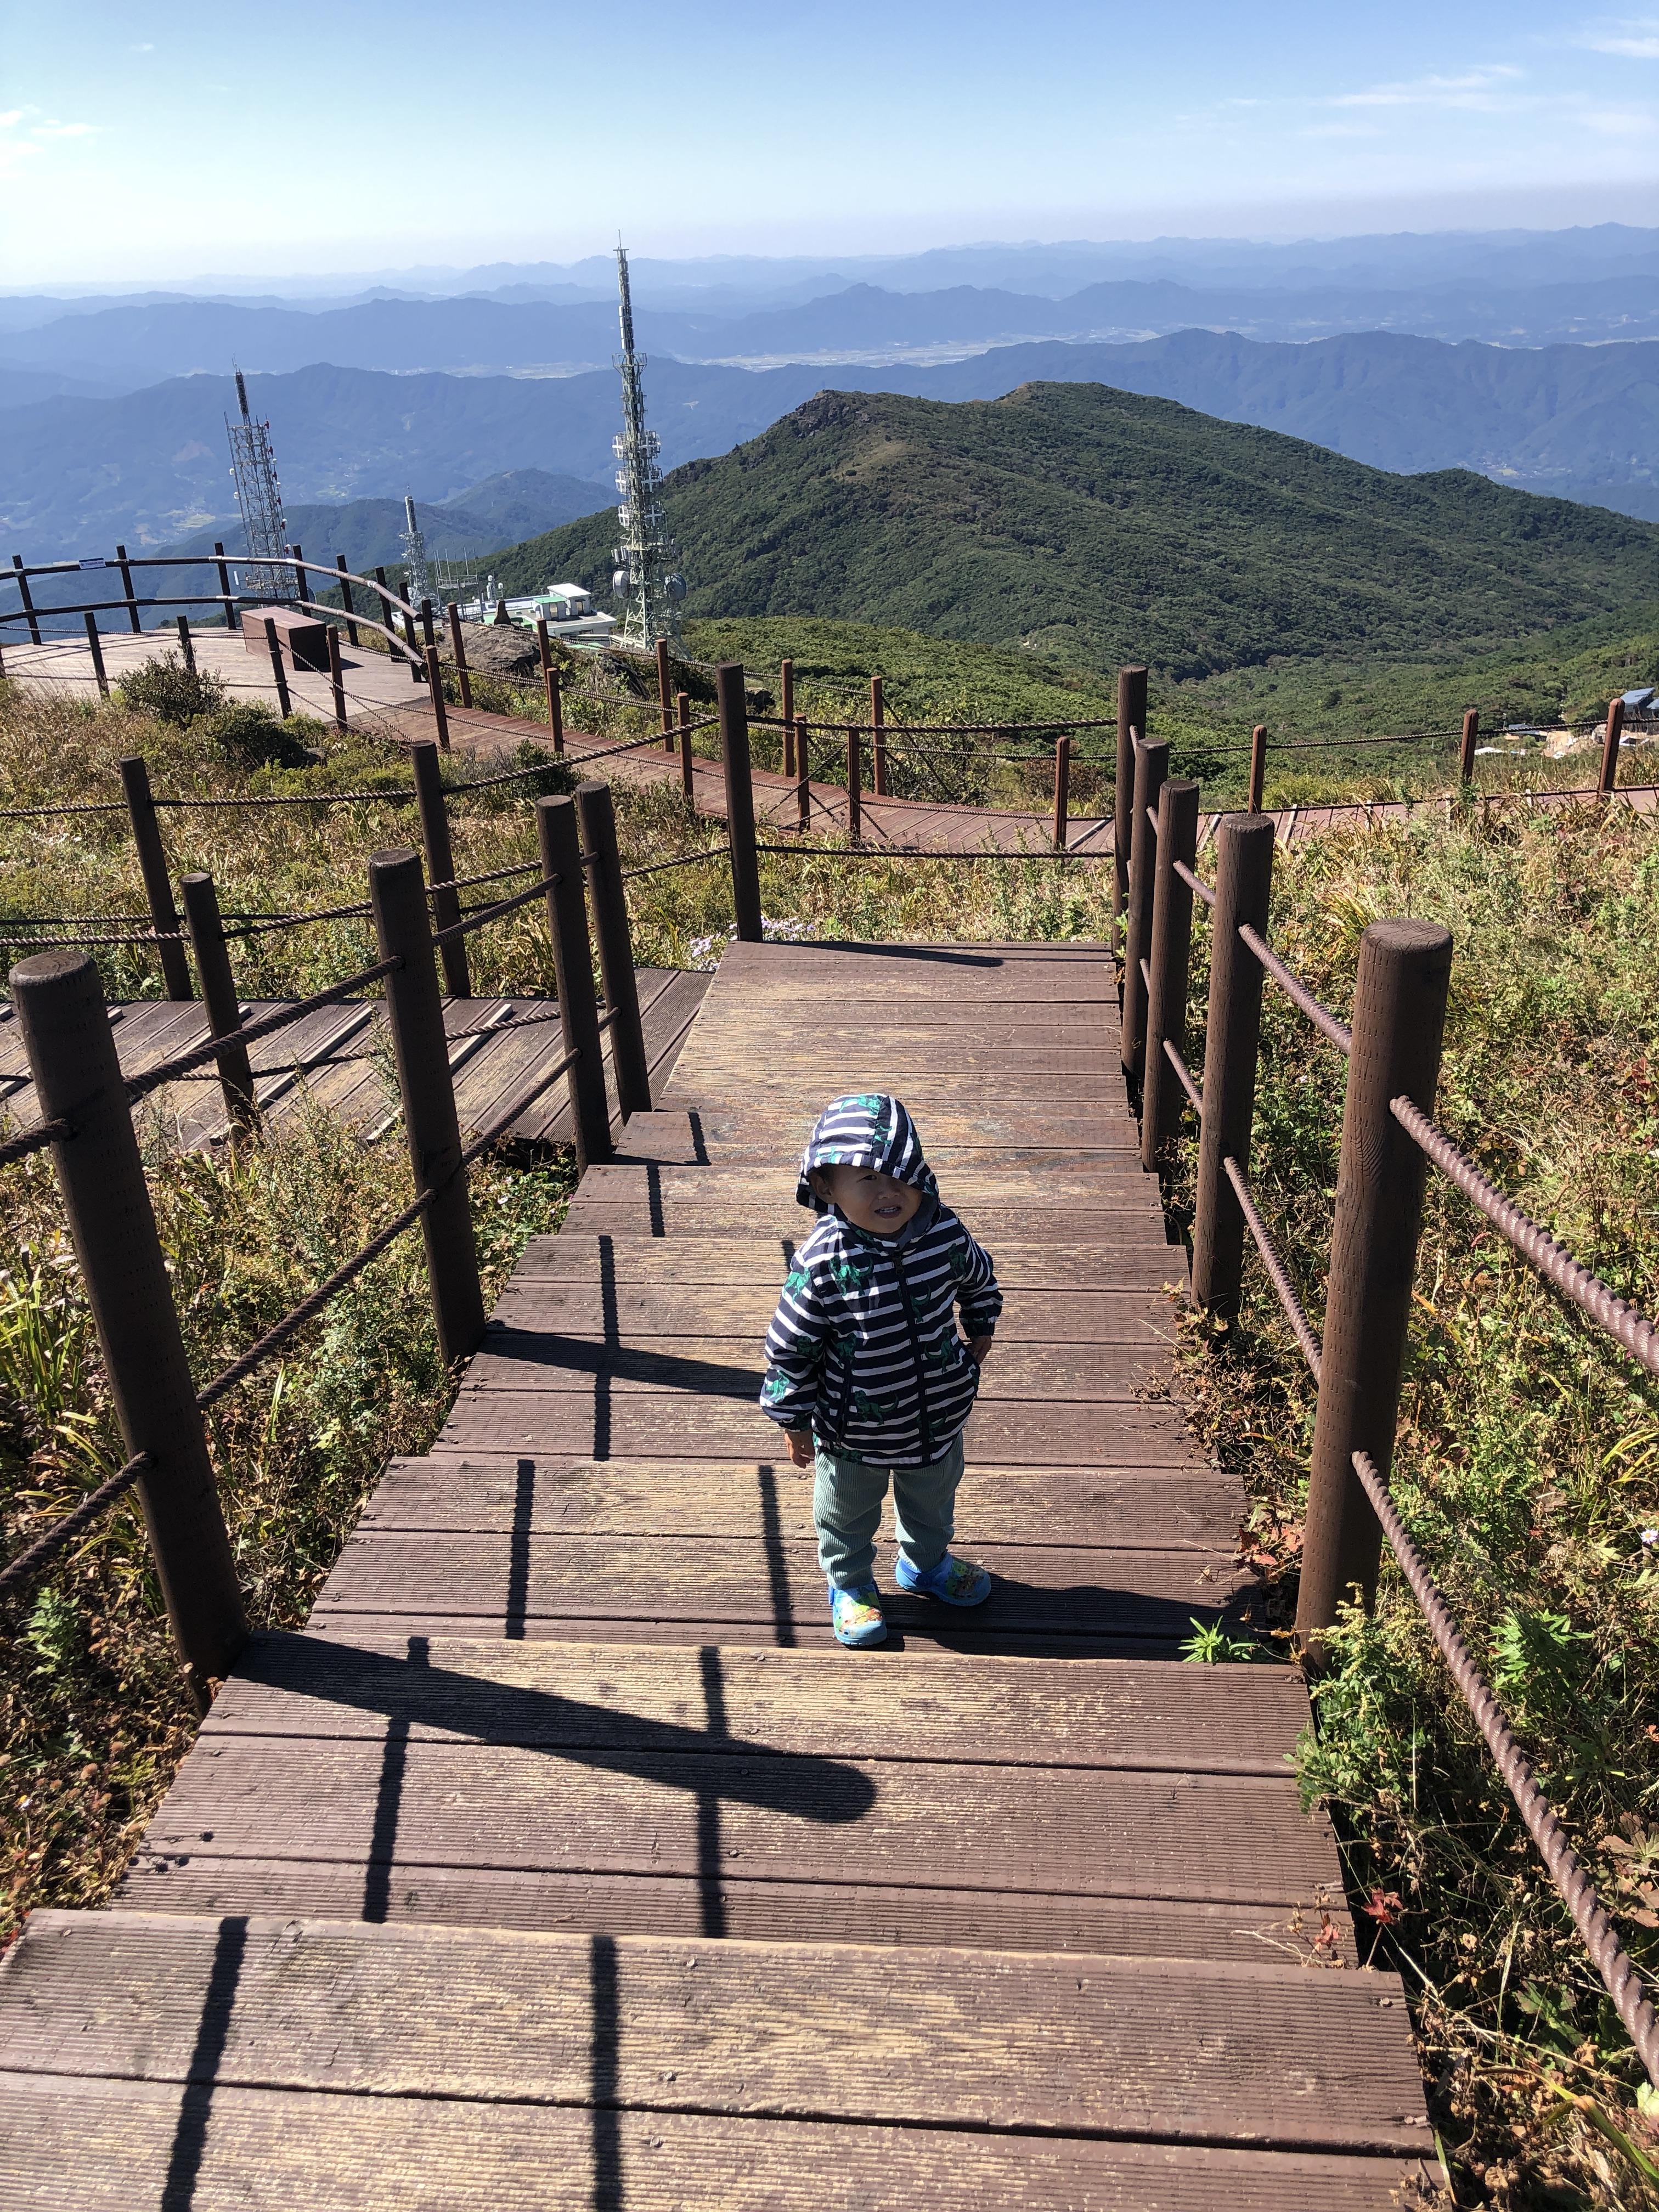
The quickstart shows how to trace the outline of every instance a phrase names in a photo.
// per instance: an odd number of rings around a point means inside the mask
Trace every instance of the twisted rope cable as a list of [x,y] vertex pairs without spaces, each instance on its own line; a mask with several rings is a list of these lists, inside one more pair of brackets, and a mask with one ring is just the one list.
[[1163,1049],[1194,1110],[1201,1115],[1203,1109],[1203,1094],[1184,1059],[1170,1039],[1164,1040]]
[[729,857],[729,846],[720,843],[701,852],[642,866],[623,872],[619,880],[625,883],[663,872],[711,860],[722,860]]
[[1650,1374],[1659,1376],[1659,1330],[1640,1310],[1626,1301],[1491,1183],[1436,1123],[1403,1094],[1389,1101],[1389,1111],[1427,1158],[1448,1176],[1496,1226],[1515,1249]]
[[1184,862],[1177,859],[1172,862],[1173,872],[1206,906],[1214,908],[1217,897],[1216,890],[1201,878]]
[[39,1125],[27,1132],[0,1143],[0,1164],[4,1164],[26,1157],[58,1139],[72,1134],[69,1122],[60,1118]]
[[1237,934],[1268,974],[1276,981],[1313,1025],[1345,1054],[1352,1052],[1352,1030],[1315,996],[1250,924],[1240,924]]
[[1322,1347],[1295,1292],[1289,1276],[1266,1224],[1255,1204],[1245,1176],[1236,1158],[1224,1156],[1222,1164],[1285,1316],[1316,1382],[1322,1378]]
[[431,942],[434,948],[458,939],[541,896],[558,884],[561,877],[556,872],[539,879],[520,892],[502,901],[475,910],[460,921],[434,933]]
[[83,1499],[79,1505],[0,1571],[0,1599],[9,1597],[37,1577],[78,1535],[127,1492],[152,1462],[149,1453],[140,1453]]
[[1370,1455],[1361,1449],[1352,1455],[1352,1463],[1456,1685],[1486,1742],[1652,2081],[1659,2085],[1659,2017],[1557,1814],[1548,1803],[1504,1712],[1481,1674],[1455,1619],[1401,1522],[1387,1486]]
[[211,1037],[189,1051],[127,1080],[125,1088],[130,1103],[134,1103],[216,1059],[228,1042],[252,1043],[276,1032],[313,1012],[335,1003],[398,969],[402,964],[401,955],[379,963],[336,985],[241,1026],[228,1037]]

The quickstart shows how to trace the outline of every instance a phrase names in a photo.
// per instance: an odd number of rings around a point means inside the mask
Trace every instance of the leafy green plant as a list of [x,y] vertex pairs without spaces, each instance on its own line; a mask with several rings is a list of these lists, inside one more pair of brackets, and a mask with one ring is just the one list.
[[153,657],[119,680],[118,693],[125,705],[182,729],[199,717],[215,713],[225,707],[226,686],[216,675],[191,667],[174,652]]

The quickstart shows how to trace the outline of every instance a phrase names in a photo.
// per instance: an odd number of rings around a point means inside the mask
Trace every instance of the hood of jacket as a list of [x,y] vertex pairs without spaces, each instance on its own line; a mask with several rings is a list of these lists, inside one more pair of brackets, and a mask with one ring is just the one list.
[[831,1209],[810,1187],[811,1171],[842,1164],[875,1169],[920,1190],[925,1197],[938,1198],[936,1180],[924,1157],[916,1127],[902,1103],[889,1094],[862,1094],[841,1097],[826,1107],[815,1125],[801,1161],[797,1193],[798,1202],[822,1216]]

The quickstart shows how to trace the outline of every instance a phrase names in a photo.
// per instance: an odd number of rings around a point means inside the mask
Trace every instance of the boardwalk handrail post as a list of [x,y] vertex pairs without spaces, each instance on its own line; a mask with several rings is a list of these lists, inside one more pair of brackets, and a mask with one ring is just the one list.
[[848,833],[852,842],[856,845],[861,842],[862,833],[861,807],[861,733],[856,726],[848,726],[847,732],[846,792]]
[[553,878],[547,896],[563,1045],[567,1053],[575,1054],[567,1077],[579,1169],[608,1161],[613,1155],[592,960],[576,809],[572,797],[562,795],[539,798],[536,806],[538,852],[544,877]]
[[1373,923],[1364,932],[1359,951],[1297,1620],[1297,1637],[1316,1664],[1322,1636],[1356,1586],[1368,1611],[1375,1595],[1382,1531],[1351,1464],[1355,1450],[1368,1452],[1386,1484],[1391,1468],[1427,1162],[1389,1111],[1389,1101],[1403,1093],[1425,1113],[1433,1113],[1452,953],[1452,936],[1439,924],[1400,918]]
[[660,724],[664,751],[672,753],[675,749],[675,720],[669,643],[665,636],[656,640],[655,656],[659,693]]
[[579,785],[574,794],[579,830],[586,860],[586,884],[607,1012],[611,1017],[610,1038],[619,1109],[623,1118],[653,1109],[624,884],[623,880],[611,787],[602,778],[593,778]]
[[1169,747],[1166,742],[1140,743],[1135,748],[1129,878],[1122,1006],[1121,1061],[1125,1072],[1139,1083],[1143,1079],[1147,994],[1140,963],[1150,955],[1157,836],[1152,821],[1167,773]]
[[[459,893],[453,884],[455,872],[438,748],[432,740],[419,740],[410,746],[411,766],[435,929],[447,931],[462,920]],[[472,995],[465,939],[455,937],[438,947],[447,989],[453,996],[468,999]]]
[[1056,740],[1054,769],[1053,843],[1056,852],[1065,852],[1068,840],[1069,782],[1072,742],[1070,735],[1063,735]]
[[22,556],[15,554],[12,557],[13,568],[16,572],[15,579],[20,590],[21,607],[27,616],[31,641],[37,646],[43,641],[37,613],[34,605]]
[[562,756],[564,750],[560,690],[557,667],[552,653],[551,643],[546,617],[538,617],[535,625],[541,672],[543,678],[552,748],[556,756]]
[[121,575],[131,630],[135,635],[142,634],[142,623],[132,582],[131,562],[124,544],[116,547],[118,566]]
[[1465,711],[1462,720],[1460,749],[1459,775],[1461,783],[1467,785],[1473,781],[1474,775],[1474,755],[1480,727],[1479,709],[1472,708]]
[[347,560],[343,553],[336,556],[343,610],[345,615],[348,643],[355,651],[359,644],[350,580],[347,574]]
[[228,562],[222,541],[215,541],[214,551],[220,587],[219,597],[224,610],[227,631],[232,633],[239,632],[241,627],[240,612],[230,587]]
[[1263,804],[1267,732],[1266,725],[1257,725],[1252,729],[1246,811],[1252,815],[1261,813]]
[[347,708],[338,628],[331,623],[326,626],[327,651],[332,713],[336,727],[343,733],[347,728]]
[[85,629],[94,675],[100,697],[106,701],[110,698],[110,690],[94,611],[88,610],[84,614]]
[[794,730],[793,674],[793,658],[784,657],[780,663],[780,717],[782,726],[782,750],[781,772],[787,778],[794,775]]
[[270,662],[273,681],[277,695],[282,718],[286,720],[293,712],[281,650],[274,618],[268,616],[263,618],[263,629]]
[[434,1194],[422,1218],[430,1293],[441,1358],[449,1368],[473,1353],[485,1332],[485,1317],[445,1025],[443,1005],[434,962],[427,891],[420,856],[409,848],[396,848],[374,854],[368,864],[370,897],[380,958],[401,963],[386,978],[386,1001],[416,1194]]
[[1625,710],[1623,697],[1615,697],[1609,702],[1605,725],[1602,752],[1597,787],[1600,796],[1610,796],[1616,788]]
[[811,800],[808,724],[804,716],[796,720],[794,734],[798,825],[800,831],[805,834],[810,830]]
[[310,601],[312,597],[310,581],[303,560],[302,547],[296,541],[290,548],[295,564],[294,575],[298,601],[302,605]]
[[749,733],[743,665],[729,661],[718,666],[715,678],[724,776],[735,922],[739,940],[760,942],[763,935]]
[[108,1016],[92,957],[85,951],[57,951],[24,960],[11,973],[14,999],[43,1119],[66,1119],[72,1131],[51,1150],[127,1452],[150,1461],[137,1486],[166,1607],[192,1692],[204,1709],[248,1638],[249,1627]]
[[1146,735],[1147,670],[1142,666],[1127,665],[1118,671],[1115,778],[1114,797],[1114,854],[1113,890],[1114,951],[1121,957],[1127,905],[1132,833],[1134,770],[1133,737]]
[[1231,1156],[1243,1170],[1248,1169],[1254,1115],[1264,970],[1237,933],[1244,925],[1265,936],[1267,929],[1275,831],[1272,817],[1262,814],[1229,814],[1218,827],[1203,1092],[1193,1230],[1192,1289],[1195,1304],[1227,1321],[1239,1311],[1246,1224],[1223,1162]]
[[688,694],[681,690],[677,697],[679,762],[682,796],[688,809],[695,811],[696,795],[690,725],[690,701]]
[[189,1000],[194,997],[186,954],[179,933],[179,917],[173,896],[167,858],[144,760],[137,755],[122,757],[118,765],[152,924],[159,939],[157,950],[167,994],[170,1000]]
[[1184,1095],[1164,1048],[1166,1042],[1184,1054],[1194,893],[1175,868],[1178,860],[1192,869],[1196,854],[1200,787],[1190,779],[1170,779],[1164,783],[1159,796],[1145,1056],[1141,1129],[1143,1168],[1152,1172],[1163,1163],[1178,1127]]
[[422,597],[419,610],[422,625],[422,646],[423,660],[428,660],[437,644],[434,608],[429,598]]
[[472,704],[470,670],[466,657],[461,618],[458,602],[447,602],[446,610],[461,708],[471,710]]
[[240,1039],[242,1017],[213,879],[209,872],[189,873],[180,878],[186,923],[196,962],[210,1035],[226,1041],[216,1058],[228,1119],[234,1133],[243,1136],[258,1132],[259,1117],[247,1048]]
[[[451,749],[441,661],[435,644],[425,648],[425,660],[437,743],[441,750],[447,752]],[[429,602],[423,602],[423,606],[429,607]]]
[[871,680],[872,762],[872,791],[874,797],[886,796],[888,790],[888,761],[884,719],[884,678],[875,674]]
[[176,618],[176,626],[182,660],[188,672],[193,676],[196,672],[196,663],[193,641],[187,614],[180,612]]

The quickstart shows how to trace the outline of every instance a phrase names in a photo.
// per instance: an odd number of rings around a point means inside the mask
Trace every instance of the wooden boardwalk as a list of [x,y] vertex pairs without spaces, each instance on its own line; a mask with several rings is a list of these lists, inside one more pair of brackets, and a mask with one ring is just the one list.
[[[382,1001],[347,1000],[318,1011],[248,1048],[261,1116],[274,1129],[310,1108],[319,1109],[354,1128],[380,1134],[401,1119]],[[485,1127],[563,1051],[557,1004],[547,1000],[448,998],[443,1002],[458,1111],[463,1131]],[[210,1031],[200,1001],[134,1001],[111,1010],[123,1075],[132,1079],[204,1042]],[[704,974],[641,968],[636,974],[645,1041],[653,1086],[671,1070],[710,979]],[[146,1105],[146,1128],[172,1149],[189,1151],[224,1142],[230,1128],[216,1071],[211,1066],[158,1091]],[[0,1006],[0,1111],[18,1131],[33,1127],[40,1115],[22,1042],[9,1003]],[[512,1124],[511,1139],[532,1143],[570,1142],[573,1125],[566,1089],[557,1082]],[[285,1001],[242,1001],[243,1020],[262,1018]],[[615,1120],[615,1087],[608,1031],[602,1045]]]
[[[1242,1497],[1196,1454],[1170,1397],[1171,1284],[1181,1272],[1121,1100],[1111,965],[1089,947],[735,945],[722,963],[656,1112],[629,1123],[622,1159],[585,1176],[562,1232],[527,1249],[431,1455],[392,1467],[328,1582],[306,1634],[260,1636],[222,1691],[109,1912],[36,1914],[0,1978],[0,2163],[14,2201],[79,2212],[293,2208],[729,2212],[969,2203],[1055,2212],[1314,2212],[1389,2206],[1432,2146],[1399,1980],[1358,1968],[1329,1825],[1301,1814],[1287,1761],[1308,1705],[1289,1668],[1179,1663],[1193,1620],[1250,1617],[1251,1584],[1234,1563]],[[795,1158],[817,1108],[840,1091],[881,1087],[910,1103],[945,1193],[995,1254],[1008,1302],[969,1434],[958,1545],[1000,1577],[980,1613],[892,1600],[893,1640],[869,1654],[834,1647],[811,1536],[810,1487],[757,1408],[760,1334],[807,1216],[793,1203]]]

